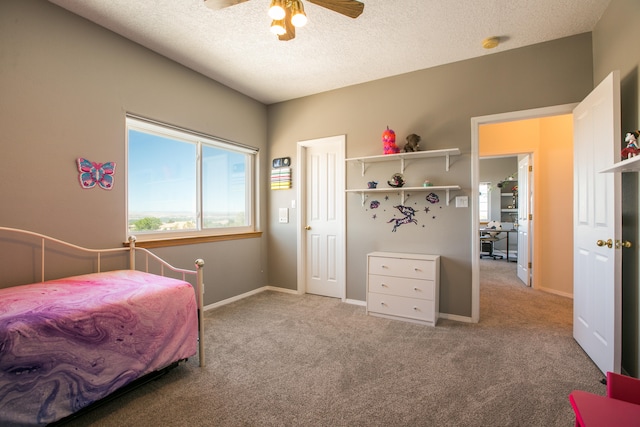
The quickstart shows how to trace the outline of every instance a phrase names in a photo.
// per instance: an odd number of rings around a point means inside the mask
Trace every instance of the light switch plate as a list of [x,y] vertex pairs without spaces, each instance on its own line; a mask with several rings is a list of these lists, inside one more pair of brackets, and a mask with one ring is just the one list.
[[462,207],[467,208],[468,206],[468,196],[458,196],[455,198],[456,206],[457,208]]

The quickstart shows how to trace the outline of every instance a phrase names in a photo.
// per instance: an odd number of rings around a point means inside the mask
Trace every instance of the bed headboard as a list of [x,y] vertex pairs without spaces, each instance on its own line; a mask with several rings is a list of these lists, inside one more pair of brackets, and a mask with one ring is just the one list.
[[0,227],[0,244],[3,240],[3,235],[11,235],[35,238],[39,241],[40,263],[40,275],[39,280],[42,282],[46,281],[45,277],[46,265],[46,256],[47,250],[52,244],[71,249],[84,256],[95,256],[95,272],[101,272],[103,256],[116,253],[129,253],[129,269],[136,269],[136,253],[144,255],[144,268],[137,268],[142,271],[149,272],[151,266],[159,267],[159,275],[164,276],[169,271],[180,276],[183,281],[189,281],[188,276],[194,284],[198,309],[200,357],[200,366],[204,366],[204,347],[203,296],[204,292],[203,273],[204,261],[200,259],[195,259],[195,270],[184,269],[175,267],[145,248],[140,248],[135,245],[136,239],[133,235],[129,237],[127,246],[105,249],[92,249],[83,247],[32,231],[6,227]]

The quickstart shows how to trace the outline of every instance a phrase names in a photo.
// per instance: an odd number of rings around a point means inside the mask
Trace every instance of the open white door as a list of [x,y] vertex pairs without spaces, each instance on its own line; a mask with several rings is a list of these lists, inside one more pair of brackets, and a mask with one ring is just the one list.
[[304,267],[305,292],[330,297],[345,298],[344,253],[344,149],[345,136],[338,136],[303,142],[305,146],[305,163],[306,167],[305,188],[306,197],[301,203],[305,204],[303,221],[305,246]]
[[531,188],[530,165],[530,156],[527,155],[519,161],[518,174],[518,218],[517,243],[518,247],[517,254],[517,277],[527,286],[531,286],[530,273],[530,240],[529,242],[531,224],[530,215]]
[[620,116],[620,89],[619,74],[616,70],[608,76],[590,95],[574,109],[574,307],[573,334],[575,339],[603,373],[610,371],[619,373],[621,366],[621,252],[618,241],[621,237],[621,199],[620,174],[598,173],[619,160]]

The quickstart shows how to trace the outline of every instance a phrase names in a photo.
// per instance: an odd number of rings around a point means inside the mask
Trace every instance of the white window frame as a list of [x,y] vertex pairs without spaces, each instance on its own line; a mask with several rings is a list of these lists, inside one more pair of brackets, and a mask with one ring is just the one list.
[[[160,122],[127,114],[126,123],[126,201],[125,231],[127,236],[135,234],[137,241],[194,237],[216,236],[247,233],[254,233],[258,228],[256,223],[258,202],[257,193],[259,186],[258,176],[259,152],[256,148]],[[196,162],[194,166],[196,170],[196,230],[148,231],[129,231],[129,133],[130,129],[163,137],[195,144],[196,148]],[[249,188],[246,194],[245,205],[248,225],[239,227],[204,228],[202,184],[202,145],[210,146],[248,155],[245,165],[245,183]]]
[[[489,222],[491,217],[491,182],[480,182],[478,190],[479,190],[479,201],[478,205],[479,209],[479,222]],[[485,219],[482,215],[483,194],[481,189],[484,185],[486,189],[486,203],[487,207],[486,211],[487,213]]]

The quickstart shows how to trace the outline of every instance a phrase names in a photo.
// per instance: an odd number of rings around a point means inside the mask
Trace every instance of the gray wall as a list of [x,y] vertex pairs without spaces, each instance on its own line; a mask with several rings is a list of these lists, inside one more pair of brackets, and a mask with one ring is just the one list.
[[[342,134],[347,134],[346,158],[382,154],[381,134],[387,125],[396,131],[399,142],[412,132],[423,137],[422,149],[460,148],[463,154],[456,158],[450,172],[434,178],[463,187],[456,195],[471,195],[470,149],[472,117],[575,102],[581,100],[593,88],[591,33],[572,37],[380,80],[268,106],[270,157],[291,156],[295,166],[296,141]],[[393,234],[380,220],[371,220],[371,213],[363,209],[358,196],[347,195],[347,298],[365,301],[365,256],[369,251],[382,250],[442,254],[440,311],[453,315],[471,317],[471,237],[476,228],[471,222],[471,210],[449,206],[438,210],[436,220],[424,218],[425,227],[406,225]],[[269,226],[274,231],[269,240],[269,252],[282,254],[276,259],[270,258],[269,283],[292,289],[296,288],[296,265],[290,261],[296,258],[296,232],[298,225],[295,219],[286,225],[277,224],[277,208],[290,205],[296,194],[293,190],[272,192],[269,199]],[[360,171],[347,166],[347,187],[354,187]]]
[[[0,8],[0,225],[27,229],[93,248],[117,246],[126,240],[125,143],[125,113],[130,112],[254,146],[266,151],[267,113],[264,105],[173,62],[69,12],[42,0],[2,0]],[[168,248],[157,251],[178,266],[191,266],[197,257],[205,258],[206,305],[266,285],[266,237],[254,239]],[[97,162],[116,161],[115,185],[112,191],[80,189],[75,159],[81,156]],[[10,251],[4,250],[0,259],[10,260]],[[262,154],[262,170],[266,170],[266,155]],[[265,200],[266,186],[261,187],[261,199]],[[261,208],[260,216],[263,224],[266,210]]]
[[[594,80],[595,86],[613,70],[619,70],[621,82],[621,129],[624,135],[627,131],[640,129],[640,90],[639,86],[640,74],[640,50],[638,46],[639,37],[636,25],[631,25],[631,29],[624,28],[624,23],[640,23],[640,2],[636,0],[613,0],[593,32]],[[640,278],[638,267],[640,260],[640,232],[638,215],[639,205],[638,193],[640,187],[637,173],[628,173],[622,175],[623,189],[623,238],[632,242],[634,246],[623,251],[623,359],[622,363],[623,369],[636,378],[640,375],[640,294],[638,285]],[[623,135],[621,135],[621,149],[623,145]]]

